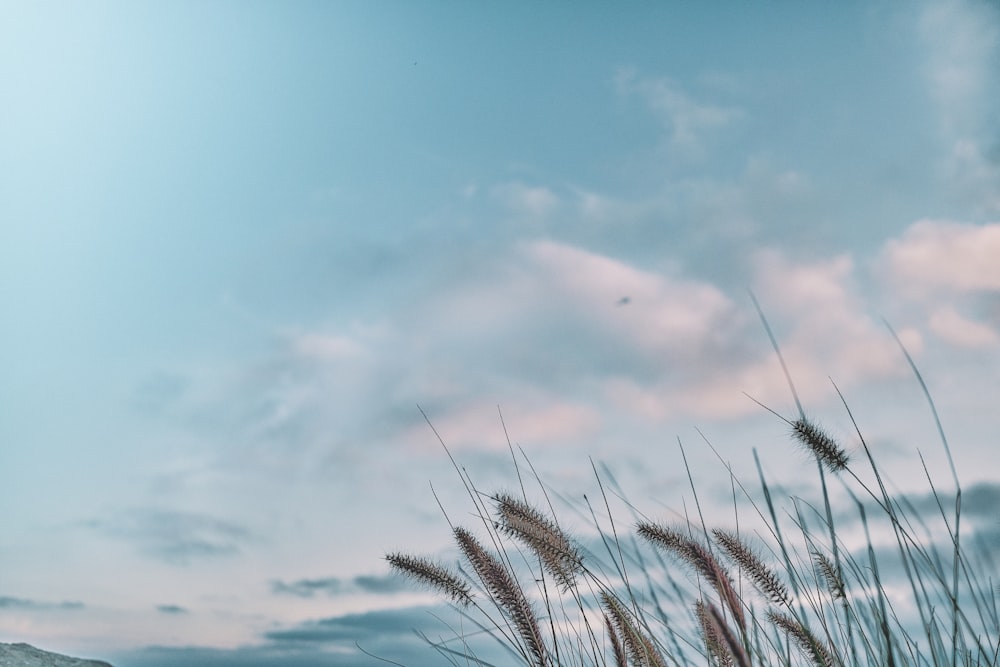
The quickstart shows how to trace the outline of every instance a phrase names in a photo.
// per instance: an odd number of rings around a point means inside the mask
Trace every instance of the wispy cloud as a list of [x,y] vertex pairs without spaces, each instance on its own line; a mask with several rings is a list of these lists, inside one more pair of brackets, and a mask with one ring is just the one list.
[[180,615],[189,613],[187,609],[178,605],[166,604],[164,605],[159,605],[155,608],[159,613],[170,615]]
[[997,150],[1000,140],[995,121],[999,109],[995,95],[997,54],[1000,50],[1000,9],[993,3],[976,0],[951,0],[947,2],[927,2],[919,21],[920,34],[927,48],[925,71],[931,96],[936,105],[940,119],[942,137],[947,147],[943,165],[944,174],[959,197],[971,199],[984,214],[991,215],[1000,214],[1000,161]]
[[673,147],[697,156],[702,154],[704,141],[711,132],[727,126],[740,117],[742,113],[737,109],[703,101],[683,89],[677,82],[665,77],[640,76],[633,68],[621,69],[616,77],[617,87],[622,94],[637,95],[644,100],[663,122]]
[[975,225],[944,221],[922,220],[910,226],[900,237],[888,240],[883,247],[880,258],[881,272],[891,288],[923,312],[930,331],[951,344],[973,349],[996,345],[1000,340],[1000,267],[996,261],[1000,254],[1000,224]]
[[[336,649],[344,656],[352,656],[355,662],[362,657],[358,647],[371,654],[388,659],[420,662],[433,655],[433,649],[415,633],[434,635],[447,630],[441,619],[454,618],[454,611],[444,607],[437,606],[379,610],[304,622],[294,627],[266,632],[264,638],[274,646],[300,650],[312,647],[323,647],[329,650]],[[481,657],[489,655],[489,649]]]
[[494,186],[491,193],[505,206],[515,213],[533,219],[541,219],[554,211],[560,204],[560,200],[557,194],[547,187],[542,185],[529,185],[518,182],[510,182]]
[[321,579],[304,579],[291,582],[276,581],[272,583],[272,592],[277,594],[308,598],[318,593],[329,595],[335,595],[343,592],[345,587],[340,579],[333,577]]
[[176,565],[185,565],[195,560],[206,558],[227,557],[239,554],[242,548],[253,540],[251,532],[244,526],[203,514],[154,509],[137,509],[120,513],[107,518],[88,521],[87,526],[105,535],[131,543],[148,556]]
[[973,225],[947,221],[921,220],[911,225],[901,237],[886,241],[883,252],[890,272],[890,277],[898,288],[911,294],[915,292],[927,296],[938,296],[941,291],[956,293],[1000,291],[1000,264],[995,259],[1000,256],[1000,224]]
[[0,598],[0,609],[41,611],[50,610],[81,610],[86,607],[82,602],[74,601],[64,601],[56,603],[20,598],[4,596]]
[[407,590],[406,582],[399,577],[391,575],[376,576],[372,575],[361,575],[345,580],[335,577],[331,577],[319,579],[301,579],[293,582],[273,581],[271,585],[272,592],[279,595],[288,595],[304,598],[311,598],[319,594],[332,597],[337,595],[361,592],[365,593],[386,594]]

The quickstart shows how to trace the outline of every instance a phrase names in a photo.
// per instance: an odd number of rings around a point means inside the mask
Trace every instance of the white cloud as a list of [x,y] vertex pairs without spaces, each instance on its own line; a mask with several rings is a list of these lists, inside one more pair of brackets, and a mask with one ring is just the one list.
[[[364,405],[404,404],[413,415],[416,402],[431,407],[435,422],[455,445],[483,446],[483,435],[497,433],[496,404],[519,419],[518,435],[539,444],[574,441],[600,428],[602,410],[609,405],[635,418],[657,422],[673,417],[734,418],[758,410],[742,391],[768,403],[785,405],[789,396],[783,375],[746,298],[737,301],[715,284],[688,276],[669,264],[654,271],[563,242],[539,240],[516,245],[440,288],[407,313],[398,313],[370,340],[329,334],[300,337],[295,345],[321,364],[312,371],[312,388],[301,394],[288,389],[281,404],[320,414],[324,396],[338,398],[330,412],[358,411],[344,423],[335,413],[317,422],[321,427],[360,432],[366,429],[348,425],[365,411]],[[798,260],[776,250],[763,250],[754,255],[752,285],[776,331],[803,400],[815,403],[832,399],[831,376],[843,387],[904,374],[904,360],[884,325],[865,309],[855,263],[849,255]],[[424,425],[410,418],[383,432],[388,439],[411,442]],[[984,335],[952,318],[939,321],[938,329],[971,341]],[[922,352],[923,340],[917,331],[903,327],[899,334],[913,354]],[[368,350],[363,363],[347,365],[340,356],[358,347]],[[298,416],[282,413],[282,422],[295,423]]]
[[987,290],[1000,291],[1000,224],[973,225],[942,221],[922,220],[911,225],[900,238],[889,240],[884,246],[882,257],[891,278],[899,289],[912,295],[926,295],[930,292],[958,293]]
[[531,186],[517,182],[510,182],[493,187],[493,193],[503,204],[516,213],[534,218],[542,218],[554,211],[559,205],[559,197],[547,187],[541,186]]
[[624,262],[567,245],[549,241],[539,241],[526,246],[526,254],[536,262],[543,281],[549,285],[557,298],[584,313],[593,326],[608,329],[624,343],[653,351],[669,348],[696,349],[704,339],[713,337],[731,311],[732,304],[720,290],[710,284],[689,279],[665,276],[633,267]]
[[919,32],[929,48],[926,70],[931,93],[941,112],[945,132],[950,135],[962,135],[974,130],[982,122],[983,98],[995,73],[995,56],[1000,44],[1000,30],[996,10],[985,3],[959,0],[941,2],[928,2],[919,20]]
[[623,69],[617,74],[616,83],[621,92],[631,94],[636,94],[643,98],[655,113],[660,116],[670,135],[670,141],[674,147],[698,153],[701,149],[704,136],[713,130],[727,126],[741,116],[738,110],[703,102],[683,90],[677,83],[666,77],[640,77],[633,69]]
[[929,2],[919,20],[919,32],[928,49],[925,70],[930,94],[937,107],[946,154],[942,166],[945,178],[955,187],[957,196],[988,215],[1000,212],[1000,162],[989,154],[998,140],[995,118],[1000,109],[996,96],[996,65],[1000,47],[1000,12],[988,2],[952,0],[945,2]]
[[935,334],[952,343],[964,347],[981,347],[995,345],[1000,341],[1000,334],[988,326],[964,317],[951,307],[946,306],[935,310],[931,314],[929,321],[929,327]]
[[890,289],[923,317],[929,330],[946,342],[962,347],[975,348],[993,344],[1000,340],[1000,314],[996,306],[1000,291],[1000,224],[973,225],[942,221],[922,220],[913,224],[899,237],[886,241],[878,259],[879,271]]
[[[807,403],[815,404],[833,398],[831,376],[842,388],[898,375],[906,371],[903,358],[885,327],[866,312],[855,279],[855,265],[848,255],[809,261],[794,261],[776,250],[763,250],[756,255],[754,288],[778,338],[785,359],[793,375],[799,395]],[[720,345],[740,351],[740,338],[751,336],[760,343],[735,355],[730,362],[682,385],[663,381],[647,387],[631,379],[619,379],[609,391],[622,399],[619,407],[635,406],[637,412],[657,420],[682,413],[703,418],[730,418],[742,416],[759,409],[741,393],[746,392],[769,405],[786,405],[789,399],[788,388],[777,361],[755,322],[740,322],[733,318]],[[898,332],[912,354],[921,352],[922,340],[917,331],[906,329]]]
[[[602,422],[601,413],[592,406],[561,400],[545,393],[527,392],[534,394],[498,404],[485,397],[466,404],[450,406],[440,414],[430,417],[435,429],[451,449],[506,450],[508,446],[502,431],[499,410],[514,439],[519,442],[574,445],[590,437],[600,429]],[[426,436],[427,425],[419,422],[402,438],[407,441],[430,443],[430,448],[436,455],[439,451]]]
[[327,361],[352,358],[360,355],[363,351],[363,347],[355,340],[347,336],[316,333],[305,333],[295,337],[292,341],[292,346],[295,353],[307,358]]
[[[763,302],[774,309],[776,315],[794,322],[783,352],[789,364],[816,384],[813,389],[829,390],[828,374],[841,382],[856,382],[895,375],[903,370],[903,361],[894,343],[883,325],[867,311],[855,273],[855,263],[849,255],[841,255],[830,259],[796,263],[776,251],[764,251],[757,255],[757,288]],[[921,341],[916,331],[902,330],[900,335],[913,352],[919,352]]]

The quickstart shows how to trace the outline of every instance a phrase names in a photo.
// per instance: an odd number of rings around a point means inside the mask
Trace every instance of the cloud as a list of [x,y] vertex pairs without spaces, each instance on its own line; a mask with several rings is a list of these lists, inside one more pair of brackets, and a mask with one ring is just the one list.
[[244,526],[203,514],[151,509],[138,509],[122,512],[110,518],[90,520],[86,525],[105,535],[132,543],[142,552],[154,558],[176,565],[185,565],[194,560],[205,558],[227,557],[239,554],[243,546],[252,541],[252,534]]
[[[741,392],[746,391],[763,401],[787,399],[787,388],[746,295],[731,296],[718,282],[694,276],[667,260],[648,267],[566,242],[540,238],[514,244],[456,272],[457,277],[419,295],[411,306],[385,314],[376,324],[286,334],[276,355],[247,378],[245,395],[219,397],[219,410],[243,412],[240,443],[226,459],[229,470],[266,464],[269,476],[346,473],[374,441],[393,447],[421,442],[438,455],[416,406],[423,406],[451,447],[507,449],[505,439],[484,436],[498,433],[498,404],[520,440],[540,446],[572,444],[599,436],[610,425],[604,416],[609,405],[630,418],[657,424],[670,417],[734,418],[758,409]],[[881,322],[866,311],[861,284],[865,277],[849,254],[801,257],[765,248],[749,259],[750,282],[781,334],[783,350],[806,399],[830,396],[830,374],[845,386],[902,373],[902,358]],[[914,354],[923,343],[916,331],[903,327],[900,333]]]
[[134,651],[124,652],[116,656],[109,656],[115,665],[128,665],[132,667],[182,667],[186,665],[198,665],[202,667],[313,667],[320,665],[327,667],[352,667],[358,665],[359,655],[355,650],[348,653],[332,653],[317,649],[301,648],[292,650],[281,646],[266,645],[262,646],[250,646],[230,649],[199,647],[150,647]]
[[65,601],[57,603],[39,601],[21,598],[2,596],[0,599],[0,609],[43,611],[50,610],[80,610],[86,608],[82,602],[74,601]]
[[320,593],[331,597],[343,594],[361,592],[379,594],[392,594],[407,589],[406,584],[401,578],[394,575],[375,576],[371,575],[360,575],[346,581],[336,577],[331,577],[319,579],[302,579],[290,583],[281,581],[273,581],[271,587],[273,593],[280,595],[289,595],[302,598],[311,598]]
[[641,77],[633,69],[622,69],[615,78],[620,93],[640,96],[661,119],[669,135],[671,146],[697,155],[701,152],[705,136],[715,130],[729,125],[742,115],[738,110],[701,101],[685,91],[674,81],[665,77]]
[[365,352],[356,339],[346,335],[332,335],[308,332],[293,337],[293,353],[306,358],[324,361],[335,361],[355,358]]
[[394,575],[382,576],[362,575],[354,578],[352,583],[359,589],[371,593],[386,594],[398,592],[404,590],[410,590],[409,582],[404,581],[401,577]]
[[560,204],[560,199],[552,190],[544,186],[531,186],[517,182],[511,182],[498,185],[493,187],[492,194],[505,206],[517,214],[531,218],[543,218],[557,209]]
[[[378,661],[362,652],[401,664],[429,664],[436,656],[435,650],[416,633],[432,636],[447,635],[451,632],[441,619],[453,619],[453,613],[449,608],[436,606],[382,610],[307,621],[285,628],[264,632],[261,643],[233,648],[181,647],[152,646],[111,656],[114,663],[136,667],[180,667],[184,665],[197,665],[207,667],[313,667],[317,665],[332,667],[351,667]],[[497,650],[488,644],[478,652],[481,657],[492,658]]]
[[911,225],[900,238],[887,240],[882,254],[895,285],[905,292],[931,296],[933,292],[945,291],[953,294],[980,291],[1000,291],[1000,262],[995,261],[1000,255],[1000,223],[976,225],[944,221],[922,220]]
[[949,305],[934,309],[931,313],[928,324],[932,332],[948,342],[963,347],[976,348],[996,345],[1000,340],[1000,335],[994,328],[970,319],[960,314]]
[[176,605],[169,605],[157,605],[156,610],[161,613],[169,615],[175,615],[186,614],[189,612],[186,608]]
[[919,21],[918,30],[927,48],[925,71],[931,98],[935,103],[940,119],[942,137],[946,145],[946,154],[942,165],[945,178],[953,186],[956,195],[989,215],[1000,213],[1000,164],[996,152],[1000,137],[995,121],[1000,109],[1000,103],[996,96],[996,64],[1000,46],[1000,11],[995,3],[972,0],[953,0],[946,2],[927,2]]
[[[792,370],[801,399],[817,402],[832,394],[829,379],[832,375],[842,387],[900,374],[905,368],[900,352],[882,324],[865,311],[855,263],[848,254],[830,258],[793,260],[778,250],[768,249],[755,253],[753,287],[771,324],[776,325],[784,358]],[[706,418],[735,418],[757,409],[739,390],[746,391],[764,403],[786,402],[787,386],[766,343],[751,349],[741,342],[749,338],[762,339],[758,323],[721,294],[713,317],[702,318],[690,343],[684,336],[676,337],[692,368],[678,382],[672,378],[643,382],[633,377],[615,378],[612,393],[621,409],[631,406],[653,419],[682,414]],[[899,334],[914,353],[920,350],[922,342],[918,332],[904,328]],[[699,310],[688,309],[689,316]]]
[[966,224],[944,221],[922,220],[913,224],[899,237],[885,242],[879,257],[880,272],[893,290],[923,312],[928,328],[943,340],[960,347],[976,349],[997,344],[1000,340],[1000,265],[995,261],[1000,255],[1000,224]]
[[313,597],[316,593],[321,592],[327,595],[335,595],[341,593],[345,588],[340,579],[332,577],[323,579],[306,579],[300,580],[290,583],[279,581],[272,582],[272,592],[283,595],[292,595],[298,597],[309,598]]
[[945,2],[928,2],[919,19],[918,31],[928,47],[926,72],[932,96],[941,110],[945,131],[951,135],[961,135],[977,129],[983,121],[983,98],[993,83],[995,74],[995,56],[1000,48],[1000,14],[994,6],[987,2],[953,0]]
[[342,655],[352,655],[356,665],[361,656],[358,646],[365,651],[383,658],[417,663],[426,662],[435,652],[419,635],[447,635],[453,632],[445,623],[451,620],[459,628],[455,610],[442,606],[429,607],[410,607],[399,609],[386,609],[350,614],[318,620],[307,621],[286,629],[268,631],[263,636],[272,646],[290,650],[307,650],[320,647],[330,650],[336,650]]
[[150,375],[143,379],[135,389],[131,398],[131,404],[139,412],[152,415],[159,414],[171,407],[182,397],[188,388],[189,382],[186,378],[178,374],[165,372],[159,372]]
[[[993,521],[996,517],[996,510],[1000,505],[1000,483],[992,482],[980,482],[963,489],[961,506],[962,516],[988,520]],[[953,512],[955,505],[955,494],[939,491],[937,498],[932,492],[910,499],[913,506],[920,514],[928,517],[940,515],[939,503],[948,512]]]
[[387,611],[382,610],[306,622],[292,628],[266,632],[264,637],[272,642],[297,644],[308,643],[351,643],[375,637],[408,633],[417,624],[426,624],[426,609],[419,610]]

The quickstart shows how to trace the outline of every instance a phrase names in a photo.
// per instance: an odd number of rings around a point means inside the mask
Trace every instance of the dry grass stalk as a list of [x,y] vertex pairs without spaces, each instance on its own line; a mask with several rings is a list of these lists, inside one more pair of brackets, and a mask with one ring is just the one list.
[[600,596],[606,612],[605,618],[609,620],[621,638],[633,667],[665,667],[665,663],[654,643],[644,632],[637,627],[628,611],[624,608],[616,597],[606,592],[602,592]]
[[458,546],[493,599],[513,624],[528,650],[535,664],[541,667],[548,665],[548,654],[542,636],[537,616],[519,584],[511,573],[497,557],[486,550],[471,533],[460,527],[455,527],[454,533]]
[[710,660],[719,667],[732,667],[735,663],[734,658],[723,635],[720,625],[716,622],[703,601],[699,600],[695,604],[695,612]]
[[539,557],[544,568],[554,577],[564,592],[575,585],[576,575],[582,570],[582,557],[573,542],[557,524],[532,506],[508,494],[500,494],[496,498],[501,530],[509,536],[519,540],[527,546]]
[[615,667],[627,667],[627,661],[625,652],[620,638],[613,623],[606,612],[603,617],[610,641],[615,659]]
[[825,583],[829,592],[834,599],[846,599],[846,589],[845,584],[836,565],[824,554],[818,551],[812,553],[816,567]]
[[741,600],[736,592],[729,574],[713,555],[701,544],[676,530],[648,522],[641,522],[637,528],[639,534],[651,543],[667,550],[694,568],[716,591],[720,598],[733,615],[742,632],[746,632],[746,623]]
[[794,639],[801,649],[817,667],[835,667],[836,663],[830,650],[807,628],[795,619],[787,615],[774,611],[769,611],[767,615],[769,620],[777,627],[783,630]]
[[744,647],[732,632],[728,626],[719,610],[714,605],[708,604],[708,610],[710,617],[713,622],[718,634],[725,642],[730,654],[735,661],[738,667],[750,667],[751,663],[750,659]]
[[789,607],[791,603],[787,588],[775,572],[766,566],[755,552],[735,535],[722,529],[713,529],[712,534],[716,541],[728,556],[735,564],[739,565],[762,594],[768,597],[775,603]]
[[395,553],[385,556],[392,568],[445,594],[455,602],[463,606],[467,606],[472,603],[471,589],[468,583],[463,580],[446,568],[428,559],[399,553]]

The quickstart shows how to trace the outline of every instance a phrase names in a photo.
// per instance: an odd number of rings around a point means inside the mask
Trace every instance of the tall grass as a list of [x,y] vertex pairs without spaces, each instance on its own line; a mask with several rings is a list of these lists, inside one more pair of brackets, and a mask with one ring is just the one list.
[[[679,523],[661,523],[631,507],[627,523],[615,519],[609,497],[624,498],[609,471],[593,466],[601,496],[597,508],[587,498],[574,509],[590,523],[590,534],[578,539],[563,530],[549,491],[527,463],[514,463],[531,471],[541,502],[533,505],[523,481],[518,492],[482,493],[452,458],[473,507],[473,526],[451,526],[461,559],[452,566],[401,552],[386,556],[391,568],[443,594],[475,631],[458,631],[453,638],[427,642],[447,662],[454,665],[495,665],[498,646],[508,663],[536,666],[687,666],[814,665],[818,667],[999,665],[1000,622],[988,558],[968,548],[961,535],[962,495],[953,463],[955,498],[940,494],[928,472],[929,493],[939,511],[923,517],[906,496],[892,494],[857,423],[858,455],[853,461],[843,446],[800,410],[798,416],[786,419],[791,440],[815,461],[817,500],[779,496],[779,490],[768,482],[754,450],[760,494],[755,496],[727,466],[735,490],[750,506],[750,517],[734,516],[735,526],[708,526],[698,504],[695,516]],[[951,453],[923,378],[906,355],[930,406],[950,464]],[[846,498],[848,507],[833,508],[833,496]]]

